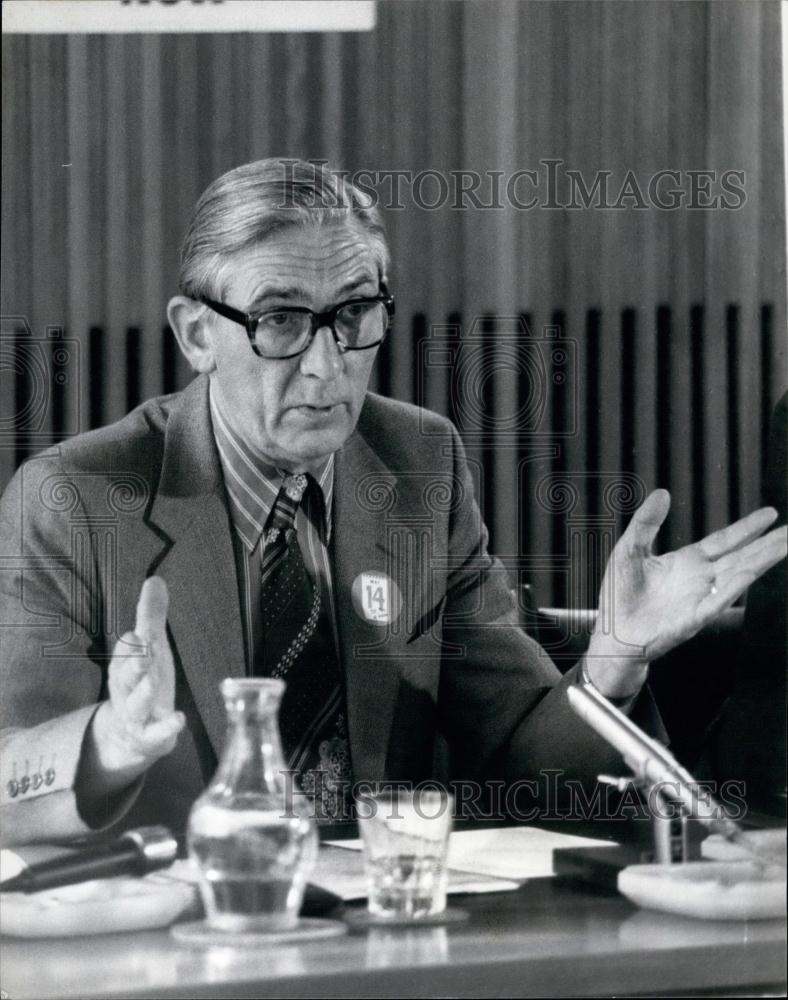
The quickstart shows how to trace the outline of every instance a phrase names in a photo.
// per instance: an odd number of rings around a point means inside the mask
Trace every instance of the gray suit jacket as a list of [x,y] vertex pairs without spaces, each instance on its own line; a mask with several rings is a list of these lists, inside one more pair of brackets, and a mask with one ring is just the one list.
[[[224,709],[217,688],[223,677],[245,674],[239,595],[223,481],[211,430],[206,377],[199,377],[181,393],[148,401],[114,425],[78,437],[27,462],[4,494],[0,511],[0,614],[3,682],[2,723],[4,727],[0,805],[6,842],[52,839],[118,820],[125,826],[156,821],[182,829],[191,804],[213,772],[224,734]],[[547,655],[515,625],[517,615],[504,570],[486,551],[486,535],[473,494],[472,480],[456,430],[440,416],[369,394],[354,434],[337,456],[331,547],[354,779],[422,779],[441,771],[468,779],[534,777],[542,768],[559,768],[585,781],[618,764],[606,746],[571,714],[564,691],[575,671],[562,678]],[[87,817],[80,812],[74,785],[82,739],[97,704],[106,696],[106,672],[115,640],[134,625],[136,601],[146,576],[162,575],[170,591],[169,631],[176,665],[176,701],[189,722],[173,752],[150,768],[131,805],[107,802],[104,815]],[[399,615],[388,625],[371,621],[352,594],[353,584],[364,572],[386,573],[403,597]]]

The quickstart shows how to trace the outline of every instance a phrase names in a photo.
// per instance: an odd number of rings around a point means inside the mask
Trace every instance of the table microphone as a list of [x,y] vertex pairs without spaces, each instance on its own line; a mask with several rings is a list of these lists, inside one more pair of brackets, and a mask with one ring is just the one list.
[[645,784],[656,789],[668,799],[680,804],[687,815],[703,824],[713,833],[720,835],[762,863],[779,864],[784,868],[784,863],[773,857],[762,845],[747,838],[740,825],[727,816],[722,808],[713,798],[663,746],[643,731],[590,684],[568,687],[567,694],[571,708],[601,736],[619,751],[628,765]]
[[0,891],[28,893],[90,880],[125,874],[140,876],[151,871],[168,866],[176,859],[177,843],[170,830],[162,826],[148,826],[127,831],[113,841],[88,845],[73,852],[30,865],[15,876],[0,883]]

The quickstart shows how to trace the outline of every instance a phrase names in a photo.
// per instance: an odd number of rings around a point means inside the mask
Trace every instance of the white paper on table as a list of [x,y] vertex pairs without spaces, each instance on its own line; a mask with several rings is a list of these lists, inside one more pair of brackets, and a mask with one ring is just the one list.
[[[520,881],[527,878],[548,877],[554,875],[553,854],[555,849],[614,845],[611,841],[553,832],[540,828],[523,826],[455,831],[450,835],[448,866],[454,872],[483,877]],[[328,841],[332,845],[358,851],[362,849],[362,840]]]
[[541,828],[526,826],[514,826],[487,830],[479,829],[455,832],[451,835],[449,850],[449,867],[461,870],[497,877],[522,880],[528,878],[554,876],[553,853],[557,849],[604,846],[612,846],[614,842],[605,839],[583,837],[572,834],[558,833]]

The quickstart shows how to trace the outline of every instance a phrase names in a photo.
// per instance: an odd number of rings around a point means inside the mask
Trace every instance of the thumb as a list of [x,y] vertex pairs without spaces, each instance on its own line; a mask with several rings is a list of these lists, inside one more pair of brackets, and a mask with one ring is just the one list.
[[154,576],[144,580],[137,606],[135,632],[143,641],[147,643],[160,638],[166,634],[166,623],[168,607],[168,593],[166,583],[159,577]]
[[665,489],[657,489],[652,492],[634,514],[622,538],[632,548],[650,551],[657,534],[665,520],[669,511],[671,501],[670,494]]

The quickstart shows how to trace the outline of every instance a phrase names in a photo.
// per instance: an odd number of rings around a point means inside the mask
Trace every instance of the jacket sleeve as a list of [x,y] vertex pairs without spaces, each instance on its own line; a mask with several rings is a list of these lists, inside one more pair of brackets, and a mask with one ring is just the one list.
[[139,787],[86,813],[79,802],[76,785],[84,737],[98,704],[104,698],[109,649],[103,637],[103,609],[96,560],[110,557],[96,545],[96,534],[91,531],[79,486],[79,476],[67,475],[51,452],[30,460],[20,468],[0,500],[0,636],[3,697],[0,701],[0,746],[2,765],[0,808],[4,844],[12,844],[68,838],[88,834],[111,824],[129,808]]
[[[443,635],[445,654],[442,666],[439,696],[439,717],[450,748],[450,774],[456,778],[539,781],[545,772],[555,772],[589,787],[596,784],[596,775],[605,770],[619,775],[624,767],[621,757],[572,711],[566,693],[569,686],[578,682],[578,665],[562,676],[546,652],[519,627],[517,603],[504,566],[487,552],[487,533],[473,495],[473,485],[458,434],[454,433],[455,476],[464,486],[465,501],[457,505],[450,528],[450,571],[448,576]],[[651,697],[645,690],[631,710],[635,720],[648,725]]]

